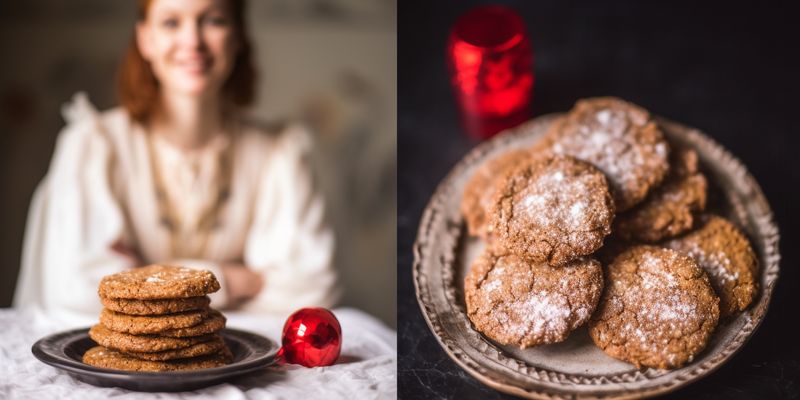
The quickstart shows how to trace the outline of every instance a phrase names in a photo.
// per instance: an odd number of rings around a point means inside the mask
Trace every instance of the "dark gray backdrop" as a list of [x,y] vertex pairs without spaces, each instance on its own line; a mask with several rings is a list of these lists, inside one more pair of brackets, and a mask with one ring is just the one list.
[[[800,65],[796,12],[779,3],[754,3],[678,1],[647,2],[639,1],[500,1],[518,9],[527,23],[535,54],[534,115],[568,110],[577,98],[601,95],[621,96],[661,115],[704,130],[743,161],[763,187],[781,229],[782,274],[766,320],[745,348],[721,369],[705,379],[667,397],[675,398],[762,399],[797,398],[800,394],[800,347],[795,329],[798,312],[798,264],[800,257],[796,227],[800,225],[800,172],[799,123]],[[450,169],[474,144],[462,134],[449,87],[444,52],[448,29],[459,14],[479,1],[403,1],[399,5],[399,95],[398,256],[399,392],[401,398],[495,399],[508,397],[487,388],[466,374],[447,357],[425,324],[416,301],[411,279],[412,245],[422,211],[436,185]]]

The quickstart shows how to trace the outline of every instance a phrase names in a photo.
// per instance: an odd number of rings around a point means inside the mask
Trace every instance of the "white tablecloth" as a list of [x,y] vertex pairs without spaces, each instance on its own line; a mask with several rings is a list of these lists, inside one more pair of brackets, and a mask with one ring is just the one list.
[[[92,323],[47,315],[34,309],[0,309],[0,399],[77,399],[81,400],[117,398],[122,399],[302,399],[379,399],[396,397],[397,340],[396,333],[371,316],[355,309],[341,308],[333,310],[340,322],[343,334],[342,352],[338,363],[328,367],[306,368],[295,366],[275,367],[225,383],[189,392],[169,393],[145,393],[116,388],[100,388],[77,380],[62,371],[38,361],[31,353],[31,347],[35,341],[46,335],[78,326],[87,326]],[[228,318],[228,326],[259,333],[279,343],[283,320],[279,318],[257,317],[234,313],[225,313]]]

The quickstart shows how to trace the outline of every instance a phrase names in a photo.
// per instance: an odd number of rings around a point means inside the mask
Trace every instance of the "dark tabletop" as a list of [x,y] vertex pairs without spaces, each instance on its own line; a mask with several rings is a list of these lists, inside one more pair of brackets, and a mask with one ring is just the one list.
[[[800,60],[800,38],[794,10],[776,4],[770,5],[673,1],[657,2],[626,1],[609,3],[560,1],[502,1],[518,10],[526,21],[535,56],[534,115],[568,110],[577,98],[613,94],[639,104],[658,114],[705,131],[743,161],[762,187],[772,207],[781,232],[781,276],[765,321],[749,342],[733,359],[713,374],[666,397],[724,399],[780,399],[800,397],[800,334],[796,329],[800,306],[798,280],[800,208]],[[459,14],[480,1],[399,1],[399,87],[398,266],[399,394],[401,398],[497,399],[509,397],[484,386],[452,362],[429,331],[417,303],[411,277],[412,249],[421,214],[436,185],[465,153],[476,144],[462,133],[448,82],[444,51],[449,27]]]

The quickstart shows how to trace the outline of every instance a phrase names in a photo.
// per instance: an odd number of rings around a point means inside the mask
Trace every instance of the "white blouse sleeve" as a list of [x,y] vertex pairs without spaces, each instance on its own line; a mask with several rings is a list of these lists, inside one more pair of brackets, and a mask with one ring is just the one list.
[[334,236],[324,219],[324,200],[315,190],[308,158],[312,143],[307,131],[298,125],[290,127],[274,142],[263,164],[257,196],[253,224],[245,245],[244,261],[247,266],[263,273],[265,284],[259,295],[245,306],[247,310],[265,312],[288,313],[302,307],[313,306],[332,307],[338,298],[337,275],[332,264],[334,249]]
[[102,309],[96,292],[101,277],[133,267],[133,261],[110,249],[115,242],[124,241],[125,221],[112,189],[113,157],[111,146],[100,117],[84,97],[79,95],[64,113],[68,124],[59,135],[49,170],[37,189],[30,208],[23,252],[22,267],[14,301],[16,306],[34,304],[51,311],[63,310],[68,312],[95,316]]

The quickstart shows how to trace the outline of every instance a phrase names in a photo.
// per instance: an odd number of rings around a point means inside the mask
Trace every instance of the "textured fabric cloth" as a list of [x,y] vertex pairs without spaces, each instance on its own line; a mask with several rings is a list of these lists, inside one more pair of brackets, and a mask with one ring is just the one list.
[[[382,399],[395,398],[397,394],[396,377],[397,358],[396,353],[396,333],[369,315],[357,310],[344,308],[333,310],[341,324],[343,335],[342,353],[337,364],[327,367],[307,368],[291,365],[270,367],[260,372],[217,385],[188,392],[166,393],[142,393],[119,388],[101,388],[76,380],[65,372],[40,362],[30,353],[33,343],[44,336],[57,332],[86,325],[75,325],[86,321],[78,320],[63,320],[63,314],[56,319],[31,307],[24,309],[0,309],[0,399],[70,399],[83,400],[116,398],[123,399],[155,398],[168,400],[177,399]],[[240,313],[226,313],[229,327],[256,332],[278,343],[284,318],[275,316],[256,316]]]
[[[229,141],[212,142],[204,152],[182,155],[164,141],[154,140],[149,144],[149,135],[120,108],[100,113],[80,94],[64,110],[67,125],[59,135],[49,170],[34,194],[27,223],[22,265],[14,301],[15,306],[34,304],[46,309],[94,316],[101,311],[96,292],[101,277],[135,267],[135,260],[113,249],[118,244],[138,250],[144,263],[179,262],[184,265],[212,270],[224,288],[212,296],[212,307],[225,307],[225,281],[219,265],[226,262],[241,263],[264,276],[265,286],[257,297],[245,305],[245,311],[284,314],[304,306],[332,306],[339,295],[332,263],[334,240],[332,232],[325,223],[323,200],[315,189],[306,158],[312,147],[310,134],[298,124],[269,129],[241,121]],[[170,231],[164,224],[156,190],[151,159],[158,159],[169,171],[160,175],[168,186],[167,195],[187,221],[205,204],[216,201],[219,191],[213,187],[217,155],[228,146],[232,146],[230,189],[213,229],[200,246],[183,243],[188,248],[202,248],[201,252],[190,257],[173,253]],[[183,235],[179,241],[201,240],[199,235]],[[186,208],[181,201],[180,191],[185,191]]]

